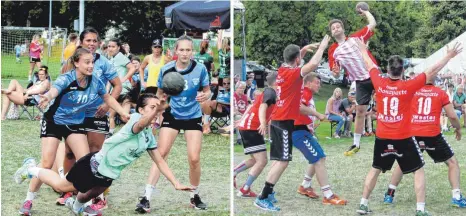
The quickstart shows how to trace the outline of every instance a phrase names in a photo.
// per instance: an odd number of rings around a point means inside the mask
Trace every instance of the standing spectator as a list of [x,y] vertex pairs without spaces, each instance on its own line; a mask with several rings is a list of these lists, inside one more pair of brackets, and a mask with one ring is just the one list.
[[355,101],[355,92],[348,92],[348,97],[344,99],[341,101],[341,105],[339,106],[339,110],[345,120],[344,131],[341,136],[344,136],[351,137],[351,135],[352,123],[354,118],[353,114],[355,111],[356,106]]
[[72,56],[76,49],[78,40],[78,35],[75,33],[71,33],[68,38],[69,39],[69,43],[66,47],[64,51],[64,57],[63,55],[64,61],[66,61]]
[[338,122],[338,124],[335,133],[333,134],[334,138],[335,138],[339,139],[341,134],[341,129],[345,122],[345,119],[343,115],[339,113],[339,108],[341,104],[342,91],[340,88],[336,88],[333,93],[332,97],[329,98],[327,102],[326,108],[326,112],[325,113],[330,121],[334,121]]
[[219,55],[219,74],[218,85],[222,87],[223,78],[231,76],[230,75],[230,53],[231,55],[230,48],[230,42],[229,38],[222,38],[223,32],[225,30],[219,30],[218,32],[217,47]]
[[[248,98],[244,93],[245,88],[246,90],[246,82],[242,81],[240,81],[235,84],[234,103],[234,121],[240,120],[246,111],[248,107]],[[235,127],[236,139],[236,143],[241,144],[241,136],[238,130]]]
[[128,43],[123,43],[122,46],[125,51],[125,56],[129,58],[130,60],[132,56],[132,54],[130,52],[130,47]]
[[32,41],[29,48],[30,64],[30,69],[28,75],[28,80],[31,81],[32,81],[32,73],[36,65],[39,69],[41,66],[41,62],[40,55],[43,49],[43,47],[40,43],[39,41],[40,37],[37,33],[33,37]]
[[459,118],[460,120],[460,116],[463,115],[463,121],[464,119],[463,127],[466,127],[466,115],[465,117],[466,111],[466,94],[463,93],[464,90],[462,85],[459,85],[456,90],[456,95],[455,93],[453,99],[453,103],[455,110],[455,111]]
[[204,64],[207,70],[209,78],[209,84],[211,84],[211,75],[215,69],[215,67],[213,61],[214,61],[212,56],[207,52],[209,47],[209,44],[207,40],[205,40],[201,42],[200,47],[200,52],[198,53],[194,56],[194,60],[202,64]]

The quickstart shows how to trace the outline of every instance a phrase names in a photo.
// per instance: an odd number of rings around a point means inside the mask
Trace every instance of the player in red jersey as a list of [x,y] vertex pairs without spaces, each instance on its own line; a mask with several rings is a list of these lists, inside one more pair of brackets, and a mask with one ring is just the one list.
[[[357,47],[355,38],[362,38],[364,43],[368,43],[368,41],[374,33],[376,22],[372,14],[368,11],[359,10],[360,14],[366,17],[368,21],[368,25],[347,37],[345,34],[344,26],[342,21],[337,19],[331,20],[329,24],[330,31],[336,42],[331,45],[328,50],[329,65],[335,76],[338,77],[341,69],[344,68],[346,73],[348,73],[348,79],[351,81],[355,81],[356,87],[356,102],[357,102],[353,145],[343,154],[349,156],[358,152],[360,147],[360,141],[364,126],[364,120],[368,106],[371,100],[371,96],[374,89],[369,74],[369,70],[366,68],[360,52]],[[375,59],[369,51],[365,51],[375,63]]]
[[305,76],[317,68],[322,57],[323,52],[327,48],[330,37],[327,34],[323,39],[314,55],[308,63],[301,67],[299,66],[306,51],[315,45],[311,44],[300,50],[299,46],[292,44],[287,46],[283,53],[285,63],[278,69],[278,74],[276,82],[277,88],[277,97],[276,106],[271,116],[271,141],[270,159],[275,160],[268,174],[262,193],[255,199],[254,205],[264,210],[277,211],[281,209],[273,205],[274,199],[273,188],[288,165],[292,158],[292,149],[293,143],[291,137],[294,126],[294,121],[299,115],[299,109],[303,80]]
[[250,189],[253,182],[260,174],[266,165],[267,163],[267,158],[265,141],[263,136],[266,134],[267,128],[267,122],[269,122],[271,114],[275,106],[276,100],[276,88],[275,81],[277,76],[277,72],[273,71],[268,74],[267,79],[268,87],[264,89],[263,93],[256,97],[254,103],[243,115],[239,123],[239,130],[244,148],[244,153],[251,156],[251,158],[242,162],[234,168],[234,184],[236,188],[236,175],[241,172],[246,170],[251,167],[245,184],[240,189],[236,195],[240,197],[256,197],[257,195]]
[[[441,132],[440,126],[440,118],[443,108],[451,123],[455,130],[457,140],[461,140],[461,126],[458,118],[446,92],[434,85],[436,77],[432,77],[432,79],[428,80],[428,84],[416,92],[411,102],[411,131],[420,147],[421,151],[427,151],[428,155],[437,163],[443,162],[448,166],[449,172],[449,179],[452,190],[452,196],[451,205],[465,209],[466,205],[466,199],[462,197],[460,189],[460,170],[457,159],[454,155],[453,151]],[[390,184],[384,198],[385,203],[391,204],[393,201],[395,190],[402,178],[403,173],[399,167],[396,167],[392,175]]]
[[310,73],[304,77],[304,88],[299,111],[300,111],[300,116],[294,121],[294,129],[292,135],[293,144],[305,157],[309,163],[302,185],[299,186],[298,193],[306,196],[310,198],[316,199],[320,196],[316,194],[311,186],[311,180],[314,175],[315,174],[320,185],[324,196],[323,200],[323,204],[328,205],[346,205],[347,201],[339,198],[336,194],[333,193],[329,184],[327,171],[325,165],[325,160],[326,156],[322,148],[315,138],[312,135],[308,125],[312,123],[310,116],[315,116],[321,120],[326,119],[326,116],[317,112],[317,111],[310,108],[310,104],[314,93],[318,93],[321,82],[320,77],[315,73]]
[[403,61],[401,57],[392,55],[388,61],[388,76],[383,76],[379,71],[367,53],[367,48],[362,40],[357,40],[358,46],[363,56],[366,66],[369,70],[371,79],[377,94],[376,98],[377,104],[377,128],[372,167],[367,176],[365,181],[362,199],[358,211],[359,214],[367,214],[371,212],[368,208],[368,199],[372,191],[375,186],[380,173],[390,170],[396,160],[404,174],[414,172],[414,182],[417,204],[416,215],[422,216],[429,215],[425,208],[425,179],[423,166],[424,162],[420,149],[412,137],[410,125],[411,117],[410,103],[416,92],[424,86],[427,80],[431,80],[448,62],[452,58],[462,51],[462,48],[457,42],[452,49],[447,47],[447,55],[433,66],[413,79],[407,80],[402,80],[403,68]]

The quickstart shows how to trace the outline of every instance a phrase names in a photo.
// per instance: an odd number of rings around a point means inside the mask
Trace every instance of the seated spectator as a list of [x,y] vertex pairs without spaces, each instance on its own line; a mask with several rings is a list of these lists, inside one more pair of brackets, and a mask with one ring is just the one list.
[[222,113],[229,113],[230,109],[230,78],[226,76],[223,80],[223,86],[221,87],[217,87],[217,91],[214,91],[214,95],[212,97],[210,101],[205,102],[205,105],[203,105],[204,118],[203,125],[203,133],[206,134],[210,133],[210,124],[209,120],[210,116],[213,112]]
[[2,89],[1,92],[3,96],[2,117],[1,115],[2,120],[5,120],[10,106],[10,102],[12,102],[16,105],[24,105],[28,98],[32,95],[38,102],[40,99],[38,94],[43,94],[49,90],[51,85],[50,84],[48,72],[48,66],[41,66],[38,72],[34,73],[35,78],[33,79],[33,83],[31,84],[25,89],[21,86],[17,80],[11,80],[7,89]]
[[[366,113],[365,120],[365,126],[363,129],[363,136],[371,136],[375,134],[375,130],[372,128],[372,124],[374,120],[376,120],[377,115],[376,114],[376,109],[375,92],[372,97],[372,99],[369,104],[368,109]],[[355,114],[354,115],[355,117]]]
[[329,98],[327,102],[326,109],[325,113],[330,121],[334,121],[338,122],[338,124],[335,133],[332,135],[336,138],[339,139],[341,134],[341,129],[345,122],[345,119],[341,113],[340,115],[339,108],[341,104],[342,91],[340,88],[336,88],[333,93],[332,97]]
[[[448,116],[447,118],[446,113],[444,109],[442,109],[441,123],[441,127],[442,131],[449,131],[448,120]],[[454,85],[450,83],[446,86],[448,87],[445,89],[447,95],[448,95],[450,103],[454,104],[453,103],[453,98],[455,93],[454,92]],[[457,113],[455,109],[456,115],[460,117],[461,116],[461,112]]]
[[341,101],[341,105],[339,107],[339,111],[343,117],[345,121],[344,128],[344,132],[343,130],[342,136],[351,137],[352,122],[353,122],[355,115],[354,117],[353,113],[355,110],[356,105],[355,96],[355,92],[348,92],[348,97],[344,99]]
[[459,85],[457,88],[453,98],[453,105],[455,109],[456,115],[457,113],[459,120],[462,114],[464,119],[463,127],[466,127],[466,117],[464,116],[466,113],[466,94],[463,93],[464,90],[462,85]]

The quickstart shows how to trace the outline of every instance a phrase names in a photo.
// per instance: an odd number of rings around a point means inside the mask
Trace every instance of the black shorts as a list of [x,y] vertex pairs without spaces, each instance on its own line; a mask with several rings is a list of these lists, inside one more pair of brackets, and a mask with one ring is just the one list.
[[454,153],[451,147],[447,142],[444,137],[442,133],[441,133],[436,136],[432,137],[422,137],[416,136],[415,138],[422,152],[425,150],[428,154],[434,161],[435,163],[444,162],[453,157]]
[[270,160],[285,161],[292,161],[292,149],[293,145],[292,140],[292,135],[294,128],[294,120],[289,120],[279,121],[271,120],[271,139]]
[[202,131],[202,119],[201,117],[192,119],[183,120],[175,119],[173,115],[170,112],[170,108],[167,108],[163,114],[163,121],[161,127],[166,127],[174,129],[179,131],[182,130],[186,131],[187,130],[197,130]]
[[47,137],[54,137],[62,141],[62,137],[65,141],[66,140],[68,136],[74,133],[77,134],[85,134],[85,131],[80,128],[81,125],[58,125],[53,122],[55,121],[48,121],[43,119],[42,121],[41,119],[41,129],[40,138]]
[[384,172],[391,169],[395,161],[397,161],[404,175],[416,171],[424,166],[424,160],[421,152],[419,147],[416,143],[413,137],[401,140],[397,140],[383,139],[376,137],[374,151],[372,167],[378,169],[382,170]]
[[369,105],[370,101],[371,101],[372,93],[374,89],[371,79],[367,79],[365,80],[360,80],[362,81],[357,80],[356,83],[356,99],[357,105]]
[[83,123],[83,130],[87,132],[92,132],[106,134],[109,132],[109,121],[107,116],[105,116],[100,118],[92,117],[86,117]]
[[30,57],[30,63],[42,62],[41,61],[41,59],[40,58],[36,58]]
[[264,151],[266,151],[266,147],[265,143],[264,138],[257,130],[238,130],[241,135],[241,137],[244,149],[244,152],[246,155]]
[[95,175],[92,171],[90,161],[93,155],[98,152],[94,152],[88,154],[77,161],[70,170],[66,177],[67,181],[71,182],[76,189],[81,193],[85,193],[91,189],[98,186],[103,187],[110,187],[113,181],[113,179],[101,175],[97,172]]

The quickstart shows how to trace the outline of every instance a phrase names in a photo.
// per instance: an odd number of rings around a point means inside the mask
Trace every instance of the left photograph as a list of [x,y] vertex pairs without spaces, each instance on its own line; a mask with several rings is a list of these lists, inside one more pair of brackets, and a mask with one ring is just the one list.
[[230,52],[231,39],[230,1],[194,1],[150,2],[129,1],[113,2],[81,1],[2,2],[1,41],[1,189],[1,215],[127,215],[140,213],[150,215],[230,215],[230,133],[232,129],[230,117]]

